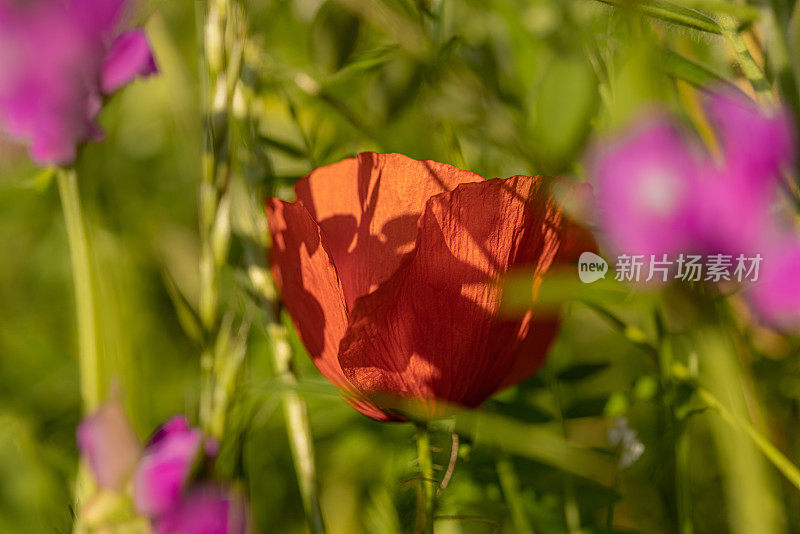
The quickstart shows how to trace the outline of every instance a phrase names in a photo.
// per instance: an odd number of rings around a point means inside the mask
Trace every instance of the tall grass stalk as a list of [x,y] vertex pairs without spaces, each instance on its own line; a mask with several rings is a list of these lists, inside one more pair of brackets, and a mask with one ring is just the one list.
[[718,327],[703,328],[697,334],[697,344],[701,366],[700,380],[707,388],[698,389],[698,396],[707,402],[712,399],[725,398],[727,407],[718,401],[714,406],[723,417],[713,416],[709,421],[719,456],[719,465],[723,469],[725,488],[728,499],[728,513],[731,532],[742,534],[756,532],[767,534],[781,532],[783,511],[776,495],[776,480],[768,469],[755,443],[744,434],[731,428],[730,421],[746,421],[748,415],[742,388],[742,375],[734,347]]
[[286,328],[274,323],[269,326],[269,332],[276,372],[280,381],[286,386],[281,394],[287,431],[307,524],[312,533],[321,534],[325,532],[316,483],[316,470],[314,456],[313,441],[308,420],[306,405],[295,391],[297,380],[291,368],[291,348],[286,336]]
[[[74,169],[58,169],[56,176],[69,247],[73,281],[78,330],[80,390],[83,403],[83,411],[87,414],[92,412],[99,406],[101,398],[100,360],[98,342],[98,332],[95,293],[96,286],[93,273],[91,249],[81,203],[76,173]],[[94,483],[87,464],[81,459],[75,482],[75,494],[76,512],[72,532],[83,532],[80,509],[86,497],[93,491]]]
[[98,333],[95,294],[96,287],[93,274],[90,245],[81,204],[75,169],[59,169],[57,173],[57,181],[69,245],[76,307],[78,332],[80,386],[84,412],[89,414],[98,407],[101,399],[100,362],[97,333]]
[[[204,332],[201,364],[203,375],[203,388],[200,401],[200,418],[202,427],[219,439],[223,436],[228,399],[225,393],[228,388],[219,389],[214,369],[230,367],[225,363],[216,361],[230,356],[223,349],[230,344],[218,338],[222,334],[219,323],[220,309],[220,278],[229,253],[231,234],[229,186],[232,172],[230,138],[230,110],[241,66],[242,41],[234,26],[231,0],[211,0],[206,7],[199,5],[205,14],[198,30],[202,33],[201,70],[203,101],[203,138],[202,177],[199,192],[198,206],[201,246],[199,271],[200,275],[199,315]],[[215,350],[222,347],[222,352]]]

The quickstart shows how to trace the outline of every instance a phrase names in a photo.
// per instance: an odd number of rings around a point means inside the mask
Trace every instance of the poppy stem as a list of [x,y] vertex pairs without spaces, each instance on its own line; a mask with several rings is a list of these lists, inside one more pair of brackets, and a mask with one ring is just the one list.
[[91,257],[91,249],[83,216],[75,169],[59,169],[57,173],[57,181],[69,245],[76,307],[79,348],[80,387],[85,413],[92,413],[99,405],[101,394],[99,364],[99,353],[97,339],[97,318],[95,296],[95,285]]
[[431,452],[431,448],[430,433],[426,425],[420,424],[416,435],[421,485],[418,493],[419,497],[415,532],[422,534],[433,534],[434,512],[434,499],[435,493],[433,467]]

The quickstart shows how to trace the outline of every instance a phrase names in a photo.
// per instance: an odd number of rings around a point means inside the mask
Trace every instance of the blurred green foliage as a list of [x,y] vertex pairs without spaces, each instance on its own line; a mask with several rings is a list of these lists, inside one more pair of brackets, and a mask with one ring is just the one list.
[[[369,149],[452,163],[488,177],[560,173],[580,181],[592,139],[611,134],[654,106],[666,106],[691,121],[691,84],[726,83],[745,87],[722,37],[660,11],[638,9],[635,2],[613,2],[619,9],[591,0],[468,0],[462,2],[411,0],[274,0],[244,2],[241,15],[249,28],[240,88],[234,99],[236,168],[240,199],[260,206],[260,196],[276,183],[280,194],[311,169]],[[740,434],[719,428],[719,419],[692,399],[691,387],[672,379],[663,347],[690,367],[700,361],[689,339],[698,323],[714,333],[701,344],[721,362],[735,354],[735,363],[711,367],[709,388],[738,410],[759,416],[753,423],[791,458],[800,459],[800,368],[797,339],[748,327],[737,304],[713,308],[682,289],[655,295],[583,300],[566,306],[563,330],[542,373],[490,400],[475,421],[464,423],[454,474],[439,504],[436,534],[520,531],[497,462],[515,474],[524,517],[534,532],[677,532],[689,519],[696,533],[800,531],[800,493],[778,476]],[[158,3],[146,26],[163,73],[126,89],[102,111],[105,142],[84,148],[77,169],[94,245],[101,313],[104,382],[119,381],[137,432],[143,438],[172,413],[184,412],[196,421],[200,386],[199,357],[191,316],[198,299],[197,193],[201,132],[194,4],[185,0]],[[56,190],[11,146],[0,155],[0,463],[0,532],[66,532],[71,528],[73,481],[78,460],[73,433],[80,417],[74,310],[67,245]],[[378,424],[354,412],[318,374],[294,338],[295,359],[315,441],[323,511],[330,533],[407,533],[415,515],[414,427],[407,424]],[[257,532],[304,532],[303,515],[266,337],[256,300],[240,286],[249,238],[239,225],[223,281],[225,304],[254,320],[242,383],[237,389],[218,468],[249,490]],[[543,451],[548,439],[566,440],[612,465],[617,458],[605,435],[619,415],[627,418],[646,448],[640,460],[600,482],[559,449]],[[453,442],[446,424],[434,432],[436,476],[444,476]],[[777,26],[791,45],[798,42],[796,28],[781,18]],[[770,79],[780,79],[780,65],[766,64]],[[795,2],[775,0],[788,15]]]

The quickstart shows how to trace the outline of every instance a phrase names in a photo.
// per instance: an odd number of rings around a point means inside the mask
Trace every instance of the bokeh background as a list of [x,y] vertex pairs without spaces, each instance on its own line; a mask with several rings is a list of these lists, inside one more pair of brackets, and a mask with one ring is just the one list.
[[[218,467],[249,492],[257,532],[305,532],[304,517],[279,402],[282,389],[275,378],[258,302],[241,284],[248,261],[247,207],[277,183],[279,193],[314,168],[370,149],[447,162],[489,177],[538,174],[565,175],[582,182],[592,144],[655,108],[667,108],[691,125],[697,118],[698,84],[731,83],[748,90],[724,38],[694,19],[685,23],[591,0],[473,0],[458,2],[417,0],[268,0],[243,2],[237,15],[248,29],[240,87],[235,96],[233,242],[222,282],[223,302],[256,325],[249,332],[244,372],[235,397]],[[527,522],[532,532],[679,532],[689,516],[694,532],[800,532],[800,493],[767,464],[748,439],[721,423],[719,415],[696,403],[691,390],[672,381],[653,345],[712,375],[710,384],[790,458],[799,459],[800,345],[796,336],[780,335],[758,326],[735,298],[711,304],[677,287],[654,294],[566,305],[563,330],[542,373],[487,402],[480,420],[463,433],[454,475],[440,503],[436,533],[516,532]],[[142,14],[162,74],[133,84],[111,100],[101,116],[106,141],[83,148],[76,170],[89,223],[98,285],[104,377],[121,385],[130,419],[142,439],[170,415],[184,412],[196,423],[200,388],[199,350],[189,308],[197,307],[199,249],[197,203],[202,138],[196,4],[185,0],[149,4]],[[80,417],[73,290],[65,230],[52,174],[31,167],[22,149],[7,142],[0,155],[0,532],[69,532],[74,512],[72,492],[78,459],[74,436]],[[314,369],[296,339],[294,360],[315,441],[323,512],[330,533],[409,532],[415,513],[414,427],[407,424],[381,424],[363,417],[346,405]],[[623,416],[645,447],[642,457],[624,470],[574,466],[567,449],[547,445],[554,439],[602,449],[613,464],[616,460],[605,433]],[[700,338],[707,354],[695,354],[680,334],[717,309],[724,306],[726,316]],[[792,110],[797,94],[778,64],[764,65]],[[446,468],[452,445],[449,431],[434,433],[434,463]],[[745,34],[755,51],[769,45],[761,24]],[[497,475],[510,469],[519,488],[510,492]],[[788,22],[794,1],[774,0]],[[789,50],[800,34],[786,25]],[[520,507],[509,505],[509,494],[520,496]],[[521,524],[511,512],[522,509],[525,519]]]

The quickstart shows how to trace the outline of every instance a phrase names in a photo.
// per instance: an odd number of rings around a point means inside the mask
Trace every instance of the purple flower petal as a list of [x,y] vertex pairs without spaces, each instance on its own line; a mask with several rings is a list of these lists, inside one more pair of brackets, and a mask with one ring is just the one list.
[[134,483],[134,502],[138,513],[152,517],[159,517],[173,508],[180,502],[183,490],[191,469],[201,450],[202,436],[200,431],[190,427],[184,416],[176,416],[163,425],[155,434],[147,448],[136,472]]
[[218,486],[201,486],[191,490],[176,508],[166,514],[155,523],[156,534],[244,534],[248,531],[247,508],[244,499],[228,490]]
[[708,100],[706,106],[709,116],[720,138],[726,168],[742,179],[739,185],[747,186],[751,190],[758,188],[762,190],[773,186],[778,178],[780,170],[795,160],[795,133],[789,114],[780,109],[770,115],[759,109],[755,103],[740,95],[724,91],[714,93]]
[[141,29],[135,29],[119,35],[110,48],[104,60],[102,68],[102,89],[104,93],[109,94],[129,83],[137,76],[147,76],[157,72],[157,67],[145,34]]
[[[135,38],[125,47],[112,49],[119,19],[127,2],[120,0],[37,0],[33,2],[21,2],[14,0],[0,0],[0,96],[0,129],[12,137],[30,144],[31,157],[41,165],[64,165],[73,162],[79,144],[99,137],[99,131],[94,121],[102,105],[101,89],[108,87],[119,88],[132,78],[125,78],[139,56],[138,74],[150,73],[152,65],[147,58],[141,59],[142,51]],[[104,74],[108,57],[108,82]]]
[[602,151],[597,157],[594,172],[601,221],[613,249],[624,254],[671,254],[682,250],[690,240],[693,226],[693,198],[698,178],[698,162],[674,125],[668,120],[658,118],[641,124],[626,137]]
[[138,461],[142,447],[125,414],[121,402],[116,399],[112,399],[82,421],[77,430],[77,441],[80,451],[87,459],[95,478],[100,486],[114,491],[120,491],[124,488]]
[[749,288],[748,296],[755,311],[766,324],[784,330],[800,330],[800,238],[793,234],[785,234],[773,238],[771,243],[766,243],[760,268],[758,281]]

